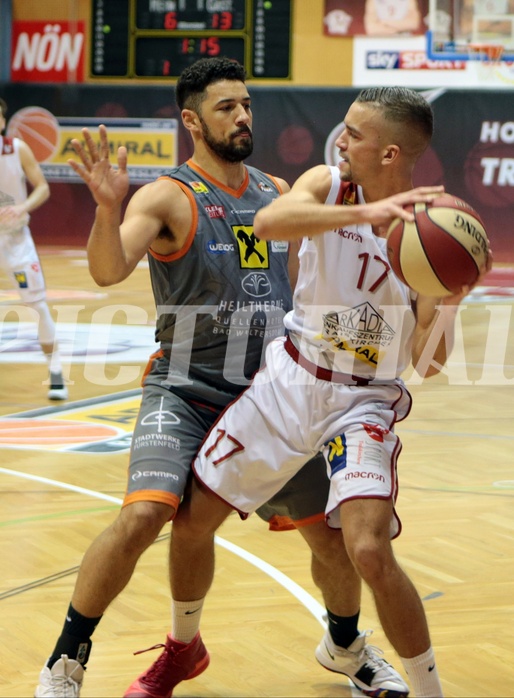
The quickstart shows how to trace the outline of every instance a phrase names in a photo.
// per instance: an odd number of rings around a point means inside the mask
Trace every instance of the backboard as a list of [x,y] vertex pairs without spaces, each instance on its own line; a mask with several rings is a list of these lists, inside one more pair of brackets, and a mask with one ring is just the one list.
[[429,9],[429,30],[427,34],[427,57],[436,60],[458,60],[505,61],[510,62],[514,61],[514,0],[430,0]]

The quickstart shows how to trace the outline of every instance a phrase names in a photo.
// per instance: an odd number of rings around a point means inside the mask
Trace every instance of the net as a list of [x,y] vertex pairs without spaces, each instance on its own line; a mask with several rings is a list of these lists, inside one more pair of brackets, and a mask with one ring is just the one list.
[[479,61],[485,67],[495,67],[501,62],[504,52],[504,46],[498,44],[470,43],[468,46],[468,56],[469,60]]

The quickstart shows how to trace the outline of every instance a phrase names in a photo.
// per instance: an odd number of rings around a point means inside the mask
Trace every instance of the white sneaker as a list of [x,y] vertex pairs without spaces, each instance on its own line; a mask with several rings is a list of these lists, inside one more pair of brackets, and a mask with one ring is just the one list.
[[366,640],[373,632],[368,630],[361,633],[347,649],[335,645],[328,629],[315,652],[316,658],[320,664],[330,671],[345,674],[365,694],[369,696],[379,696],[383,698],[400,698],[409,695],[409,688],[398,672],[380,656],[383,652],[378,648],[366,644]]
[[65,384],[63,377],[61,373],[57,374],[50,373],[50,387],[48,393],[48,399],[53,400],[68,400],[68,389]]
[[84,669],[82,665],[75,660],[70,659],[65,655],[61,655],[61,659],[56,662],[50,669],[45,665],[40,674],[38,687],[36,689],[35,698],[79,698],[84,674]]

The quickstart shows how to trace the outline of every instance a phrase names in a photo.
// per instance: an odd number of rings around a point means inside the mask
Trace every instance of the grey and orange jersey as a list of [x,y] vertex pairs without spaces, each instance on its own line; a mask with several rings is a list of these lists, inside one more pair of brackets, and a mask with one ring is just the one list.
[[254,236],[253,223],[255,213],[281,194],[277,181],[253,167],[246,167],[245,179],[238,190],[230,189],[214,179],[190,160],[168,173],[189,198],[193,214],[193,222],[186,245],[177,253],[167,256],[149,252],[150,271],[158,315],[156,336],[166,356],[170,357],[170,383],[181,393],[199,398],[196,382],[234,396],[239,394],[260,365],[264,350],[270,340],[284,333],[283,316],[293,307],[287,266],[288,246],[287,242],[260,241]]

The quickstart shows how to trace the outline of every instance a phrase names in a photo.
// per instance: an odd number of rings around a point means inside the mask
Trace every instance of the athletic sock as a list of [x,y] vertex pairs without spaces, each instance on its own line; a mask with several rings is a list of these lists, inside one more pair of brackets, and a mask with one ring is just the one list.
[[360,611],[353,616],[345,617],[336,615],[327,609],[328,627],[332,639],[337,646],[344,648],[348,648],[359,635],[358,626]]
[[413,687],[414,693],[417,698],[439,698],[443,696],[442,688],[437,669],[433,650],[431,646],[425,653],[412,658],[401,658],[402,663],[408,675]]
[[172,605],[172,638],[188,645],[199,631],[201,616],[204,602],[204,598],[199,600],[182,602],[173,600]]
[[50,657],[47,662],[47,666],[51,668],[55,662],[59,660],[63,654],[85,666],[88,660],[91,651],[92,645],[91,637],[102,616],[95,618],[89,618],[84,616],[75,610],[70,604],[61,634]]

